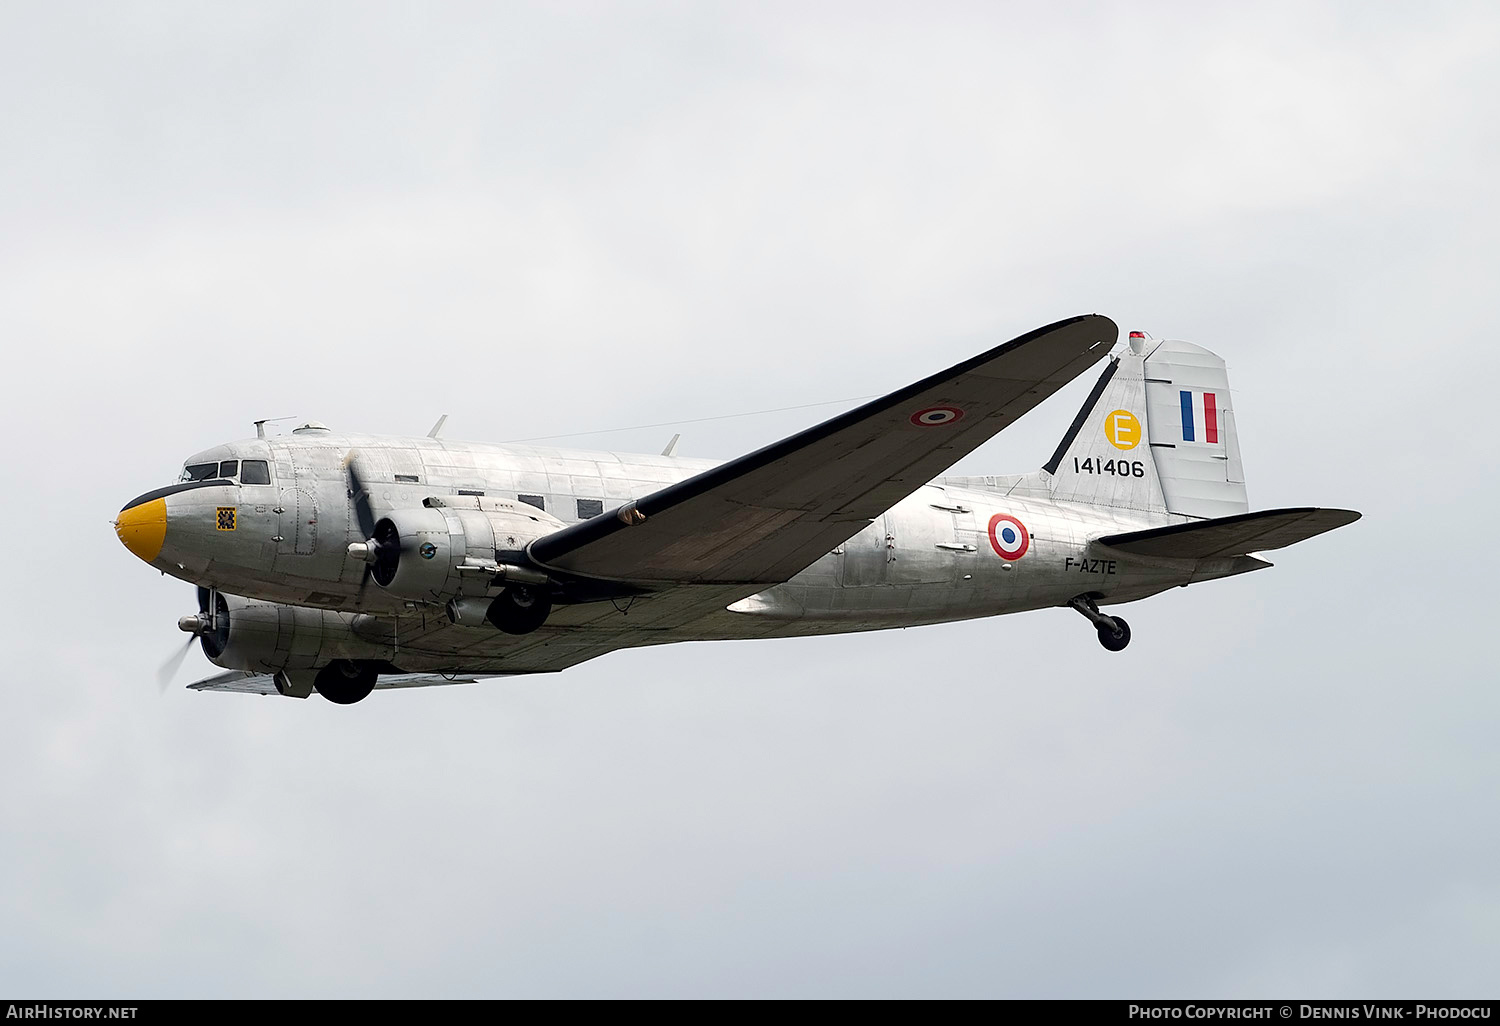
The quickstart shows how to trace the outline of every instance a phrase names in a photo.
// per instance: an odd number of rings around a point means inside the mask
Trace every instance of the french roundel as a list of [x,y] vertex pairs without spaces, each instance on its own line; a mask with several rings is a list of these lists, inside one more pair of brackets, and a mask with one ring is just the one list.
[[1004,514],[996,514],[989,520],[988,531],[989,539],[996,553],[1005,560],[1012,561],[1020,559],[1029,550],[1030,536],[1026,528],[1017,518]]
[[921,410],[911,415],[910,421],[913,425],[925,427],[930,426],[940,426],[956,422],[964,417],[964,411],[960,408],[949,406],[939,406]]

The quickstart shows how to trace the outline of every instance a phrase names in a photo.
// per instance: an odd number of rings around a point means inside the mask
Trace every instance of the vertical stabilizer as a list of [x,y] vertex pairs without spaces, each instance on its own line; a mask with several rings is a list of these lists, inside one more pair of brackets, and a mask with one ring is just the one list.
[[1046,467],[1053,499],[1163,513],[1168,509],[1148,442],[1145,358],[1134,344],[1111,359]]
[[1218,356],[1189,342],[1155,342],[1133,332],[1129,347],[1112,358],[1045,469],[1054,500],[1205,518],[1233,515],[1249,509],[1225,365]]

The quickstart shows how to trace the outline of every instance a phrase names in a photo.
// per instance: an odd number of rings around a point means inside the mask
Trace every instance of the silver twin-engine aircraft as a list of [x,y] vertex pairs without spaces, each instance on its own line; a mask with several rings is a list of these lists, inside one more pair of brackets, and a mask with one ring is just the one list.
[[[1067,605],[1088,619],[1105,649],[1122,651],[1131,639],[1125,620],[1100,610],[1178,587],[1271,566],[1258,555],[1354,522],[1358,512],[1299,507],[1250,512],[1224,361],[1197,345],[1132,335],[1116,353],[1117,325],[1092,314],[1050,324],[791,437],[729,462],[440,440],[340,434],[313,422],[284,435],[222,444],[189,458],[178,481],[126,503],[115,524],[119,538],[140,560],[198,586],[198,611],[178,622],[224,672],[188,687],[357,702],[375,690],[557,671],[618,649],[696,640],[769,638],[888,629]],[[1102,374],[1050,460],[1040,471],[1013,476],[935,477],[1083,372],[1107,358]]]

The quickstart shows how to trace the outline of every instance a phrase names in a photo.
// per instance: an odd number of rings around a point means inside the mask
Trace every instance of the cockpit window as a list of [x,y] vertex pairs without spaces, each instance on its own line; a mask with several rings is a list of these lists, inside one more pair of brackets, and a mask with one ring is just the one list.
[[226,460],[215,463],[190,464],[185,466],[179,478],[180,482],[196,482],[221,479],[232,481],[238,476],[244,484],[264,485],[271,482],[268,460]]
[[180,478],[181,482],[188,482],[212,479],[217,475],[219,464],[215,463],[193,464],[185,467]]

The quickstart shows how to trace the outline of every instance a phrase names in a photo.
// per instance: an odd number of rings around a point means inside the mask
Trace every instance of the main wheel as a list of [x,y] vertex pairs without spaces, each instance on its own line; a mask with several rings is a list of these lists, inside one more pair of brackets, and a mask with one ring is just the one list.
[[351,660],[337,660],[318,671],[314,679],[314,688],[327,700],[336,704],[349,705],[359,702],[370,694],[376,682],[378,674],[372,666]]
[[1131,636],[1130,627],[1123,618],[1117,616],[1112,618],[1115,624],[1113,631],[1108,625],[1102,624],[1097,626],[1098,637],[1101,645],[1109,651],[1122,651],[1129,643]]
[[487,619],[501,631],[515,635],[528,634],[540,627],[546,621],[551,609],[551,598],[542,588],[519,584],[510,584],[491,603],[486,614]]

